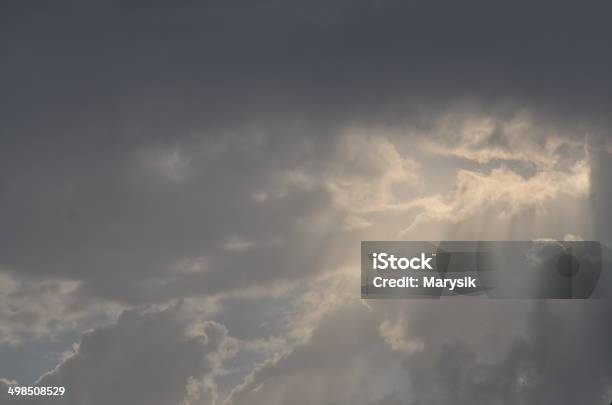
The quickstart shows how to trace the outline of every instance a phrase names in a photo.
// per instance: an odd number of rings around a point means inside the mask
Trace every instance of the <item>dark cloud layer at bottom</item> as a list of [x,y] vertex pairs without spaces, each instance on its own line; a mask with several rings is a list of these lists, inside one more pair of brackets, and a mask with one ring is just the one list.
[[34,397],[20,401],[8,396],[5,385],[2,394],[2,403],[53,404],[117,404],[134,405],[157,404],[202,403],[211,403],[216,396],[212,377],[218,370],[221,360],[230,348],[226,340],[226,330],[221,325],[210,322],[199,322],[185,315],[179,307],[171,307],[165,310],[132,310],[123,312],[115,324],[93,330],[84,335],[75,351],[53,370],[46,374],[36,383],[40,386],[66,387],[66,395],[61,397]]

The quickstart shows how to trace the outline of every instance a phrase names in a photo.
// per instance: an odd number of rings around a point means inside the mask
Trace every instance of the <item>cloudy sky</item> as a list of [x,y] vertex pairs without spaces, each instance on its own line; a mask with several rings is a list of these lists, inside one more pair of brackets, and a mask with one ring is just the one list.
[[[607,2],[526,1],[272,0],[7,1],[0,9],[0,403],[91,405],[258,405],[609,404],[612,399],[611,301],[496,301],[483,299],[366,301],[360,299],[359,249],[361,240],[524,240],[542,238],[612,242],[612,73],[610,6]],[[65,398],[16,401],[5,395],[9,384],[66,386]]]

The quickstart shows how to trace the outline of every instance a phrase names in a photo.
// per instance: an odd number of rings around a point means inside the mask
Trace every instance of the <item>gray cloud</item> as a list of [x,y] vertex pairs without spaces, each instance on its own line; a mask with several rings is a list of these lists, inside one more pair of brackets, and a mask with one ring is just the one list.
[[[98,328],[86,333],[76,349],[71,353],[53,370],[43,376],[38,383],[42,386],[66,386],[66,395],[62,398],[49,399],[48,403],[81,404],[170,404],[211,403],[216,395],[212,377],[218,370],[221,360],[232,348],[226,337],[226,331],[221,325],[210,322],[198,322],[191,319],[177,307],[171,307],[165,310],[154,311],[132,310],[123,312],[115,324]],[[46,403],[38,399],[33,399],[30,403]]]
[[[216,128],[249,121],[310,120],[322,127],[346,120],[404,119],[407,110],[420,110],[429,115],[432,104],[447,105],[465,97],[487,102],[504,100],[515,105],[537,105],[547,110],[572,111],[604,120],[609,91],[607,76],[611,61],[606,51],[610,28],[605,18],[610,6],[601,2],[583,7],[567,1],[521,2],[503,5],[482,1],[460,4],[444,1],[410,3],[395,1],[373,2],[363,0],[324,2],[241,1],[168,4],[163,8],[127,2],[56,5],[45,9],[22,6],[5,6],[3,30],[10,34],[3,43],[9,57],[3,68],[12,99],[5,102],[13,117],[10,122],[24,124],[24,117],[35,115],[42,130],[42,119],[56,124],[46,132],[88,123],[119,130],[123,121],[146,116],[158,134],[168,129],[176,133],[177,125]],[[39,101],[35,106],[27,102],[33,97]],[[36,69],[43,62],[46,69]]]
[[[288,226],[287,218],[308,217],[327,203],[326,196],[311,191],[273,205],[260,205],[257,218],[249,214],[255,207],[249,197],[267,185],[276,172],[319,163],[338,133],[350,125],[399,125],[408,120],[416,127],[431,128],[439,114],[456,103],[471,99],[487,113],[503,116],[527,107],[564,122],[571,107],[573,126],[607,123],[607,114],[597,114],[607,105],[606,68],[610,63],[602,41],[610,27],[601,17],[606,10],[578,8],[564,2],[494,6],[485,1],[462,6],[443,2],[411,4],[396,1],[376,2],[218,2],[145,5],[139,2],[67,4],[44,9],[19,5],[5,6],[3,29],[11,34],[0,44],[10,55],[2,73],[9,97],[1,101],[10,118],[3,123],[2,184],[4,232],[0,241],[5,248],[0,264],[8,270],[33,275],[53,275],[86,281],[82,287],[90,293],[126,301],[157,301],[198,285],[204,286],[194,293],[222,291],[279,276],[263,269],[285,266],[281,259],[266,261],[250,279],[232,272],[232,277],[194,276],[187,282],[173,281],[168,269],[184,258],[205,256],[232,237],[287,238],[297,250],[307,243]],[[561,90],[573,97],[558,97]],[[546,18],[553,9],[555,19]],[[545,33],[540,22],[547,20]]]
[[[568,233],[610,242],[610,136],[610,4],[551,1],[496,4],[491,2],[313,1],[212,1],[200,2],[69,2],[45,6],[28,2],[10,2],[0,6],[1,93],[0,154],[0,342],[21,342],[24,336],[49,337],[86,328],[96,305],[153,305],[187,297],[218,302],[223,322],[252,348],[260,344],[269,360],[232,393],[235,403],[355,403],[359,404],[500,403],[596,403],[609,389],[608,346],[610,305],[566,302],[542,307],[528,303],[459,303],[452,308],[436,303],[372,304],[372,313],[360,305],[329,314],[312,303],[319,296],[311,280],[355,264],[354,250],[361,238],[393,239],[424,215],[417,239],[564,237]],[[194,320],[175,308],[163,311],[126,310],[116,323],[84,334],[79,350],[41,380],[69,384],[73,403],[177,403],[186,395],[189,376],[202,380],[189,386],[192,393],[202,390],[201,402],[209,404],[220,365],[215,359],[227,339],[221,325],[209,323],[193,337],[184,337]],[[570,194],[560,191],[577,160],[584,160],[590,170],[589,187]],[[521,186],[517,213],[504,205],[486,205],[495,191],[509,181]],[[468,207],[470,216],[457,215],[468,200],[456,173],[462,170],[483,180],[469,190],[483,197]],[[310,311],[294,314],[292,284],[311,290],[298,297]],[[506,128],[526,113],[530,124],[512,133]],[[252,370],[250,354],[242,350],[237,368]],[[431,215],[439,201],[455,210],[444,216]],[[313,337],[296,348],[287,343],[310,332]],[[128,391],[129,385],[153,390]],[[248,371],[230,377],[239,381]]]
[[[490,303],[486,309],[479,304],[451,306],[446,303],[427,304],[427,308],[414,309],[402,303],[376,306],[374,312],[359,305],[330,314],[315,330],[311,340],[291,353],[262,367],[234,392],[227,403],[233,404],[264,404],[347,403],[370,404],[386,402],[426,405],[444,403],[469,404],[597,403],[608,400],[610,366],[600,350],[591,346],[604,340],[593,327],[588,314],[598,310],[599,302],[577,306],[570,302],[517,305]],[[404,317],[410,319],[395,338],[407,342],[424,342],[407,351],[385,339],[380,327],[382,319],[392,319],[396,322]],[[456,317],[462,317],[463,324],[457,324]],[[500,324],[510,329],[506,332]]]
[[[242,404],[303,404],[310,403],[343,404],[347,403],[360,404],[374,404],[402,393],[386,392],[389,385],[408,378],[407,374],[403,373],[397,360],[378,334],[377,322],[374,314],[368,312],[365,306],[356,305],[338,311],[334,311],[325,318],[314,332],[310,341],[287,355],[265,365],[251,376],[244,385],[240,387],[233,393],[228,402],[235,405]],[[403,390],[401,385],[392,387],[393,390]]]

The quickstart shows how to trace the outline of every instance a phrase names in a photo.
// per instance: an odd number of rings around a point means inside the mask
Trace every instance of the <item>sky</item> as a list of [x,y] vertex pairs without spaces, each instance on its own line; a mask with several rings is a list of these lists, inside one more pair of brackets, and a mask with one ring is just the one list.
[[[266,0],[138,1],[8,1],[0,9],[0,403],[91,405],[257,405],[608,404],[612,399],[612,305],[609,300],[361,300],[359,250],[361,240],[597,240],[612,246],[612,79],[610,7],[609,2],[527,1]],[[11,399],[5,393],[11,383],[67,387],[64,398]]]

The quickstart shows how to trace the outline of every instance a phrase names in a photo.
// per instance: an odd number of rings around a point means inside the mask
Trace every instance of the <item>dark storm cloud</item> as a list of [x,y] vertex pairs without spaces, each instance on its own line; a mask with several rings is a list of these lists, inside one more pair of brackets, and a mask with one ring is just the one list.
[[485,404],[586,403],[606,402],[609,391],[609,373],[608,358],[600,348],[593,350],[592,345],[597,345],[600,340],[601,326],[588,321],[589,313],[597,313],[606,305],[602,302],[584,303],[580,306],[567,302],[539,302],[531,307],[526,328],[521,332],[517,331],[502,353],[496,353],[494,360],[486,359],[487,345],[492,343],[493,332],[484,340],[453,339],[450,335],[439,347],[420,353],[404,362],[415,382],[414,392],[419,404],[453,403],[460,404]]
[[589,110],[609,101],[608,71],[612,62],[606,44],[612,33],[606,18],[610,5],[599,1],[581,5],[570,2],[469,2],[334,1],[78,2],[37,8],[5,6],[2,47],[8,62],[2,67],[10,96],[7,105],[43,101],[46,113],[102,114],[99,107],[116,114],[121,106],[134,105],[150,113],[159,108],[176,115],[173,121],[224,123],[251,114],[317,114],[317,121],[355,119],[367,110],[367,120],[378,114],[402,116],[406,111],[389,110],[389,104],[473,96],[490,100],[520,98],[520,102],[555,101],[555,104]]
[[[295,150],[295,139],[317,139],[311,158],[325,153],[329,141],[341,128],[354,123],[394,125],[410,118],[417,126],[452,104],[468,98],[496,114],[530,106],[574,125],[584,122],[598,129],[608,119],[610,82],[607,76],[612,63],[605,41],[612,33],[606,18],[608,5],[601,3],[579,6],[565,2],[518,3],[361,1],[313,2],[146,2],[72,2],[43,6],[27,2],[3,4],[0,49],[5,56],[0,71],[3,91],[0,101],[4,117],[1,125],[0,196],[2,203],[2,266],[8,270],[81,278],[84,271],[102,295],[154,300],[159,295],[142,286],[139,294],[130,281],[145,274],[159,276],[181,257],[208,253],[235,229],[265,229],[278,222],[265,215],[259,219],[249,216],[248,194],[267,182],[269,173],[285,170],[296,158],[305,160],[302,150]],[[202,144],[201,139],[219,140],[236,133],[235,142],[254,132],[265,133],[269,142],[258,152],[234,148],[211,163],[208,155],[192,157],[208,163],[199,167],[207,172],[186,186],[161,184],[138,170],[138,153],[155,147],[182,150],[215,148],[214,141]],[[325,196],[309,193],[310,200],[286,204],[279,219],[308,215],[306,207],[325,203]],[[223,290],[229,281],[210,282],[210,291]]]

